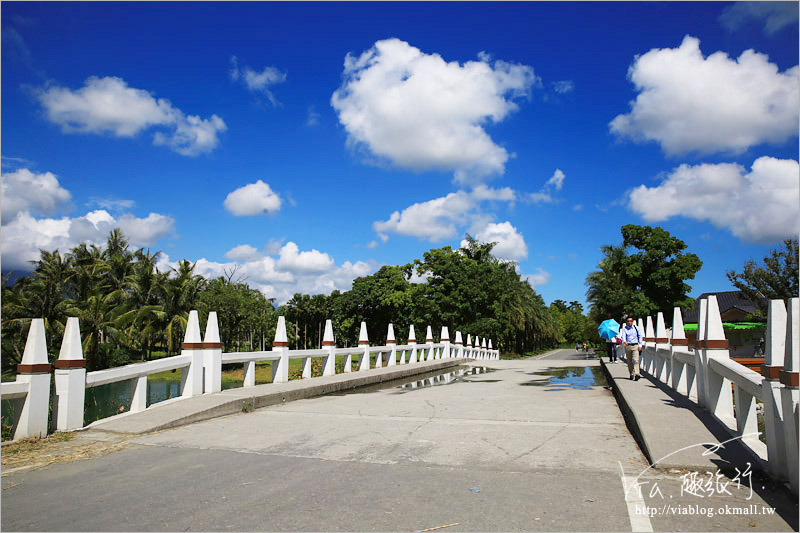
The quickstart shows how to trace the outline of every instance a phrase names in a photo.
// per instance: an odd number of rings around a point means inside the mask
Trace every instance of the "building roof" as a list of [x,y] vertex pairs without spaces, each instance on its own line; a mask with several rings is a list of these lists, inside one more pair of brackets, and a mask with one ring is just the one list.
[[710,292],[701,294],[695,301],[693,310],[682,310],[684,323],[697,323],[699,311],[699,300],[712,295],[716,296],[721,315],[733,309],[737,309],[746,314],[752,314],[759,310],[758,304],[750,300],[740,291],[724,291],[722,292]]

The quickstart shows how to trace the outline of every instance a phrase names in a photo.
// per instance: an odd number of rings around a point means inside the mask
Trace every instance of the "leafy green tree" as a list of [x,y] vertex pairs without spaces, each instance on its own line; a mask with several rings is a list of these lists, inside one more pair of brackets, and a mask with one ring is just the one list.
[[729,281],[747,297],[760,306],[758,317],[766,317],[768,309],[768,301],[772,299],[786,299],[798,296],[798,239],[788,239],[783,242],[784,249],[771,250],[768,256],[764,257],[762,266],[751,259],[745,262],[742,272],[738,273],[732,270],[726,273]]
[[622,247],[607,246],[601,247],[604,257],[598,265],[601,270],[590,273],[586,278],[587,300],[592,304],[592,316],[596,318],[608,315],[619,317],[624,313],[635,316],[647,316],[659,311],[667,311],[676,306],[687,308],[693,303],[688,294],[692,288],[684,281],[693,279],[703,264],[695,254],[685,252],[686,244],[660,227],[626,225],[621,228],[623,239]]

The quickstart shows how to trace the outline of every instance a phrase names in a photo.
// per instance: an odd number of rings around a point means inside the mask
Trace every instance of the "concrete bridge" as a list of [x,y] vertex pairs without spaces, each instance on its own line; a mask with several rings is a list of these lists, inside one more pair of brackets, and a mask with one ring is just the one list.
[[[678,358],[647,341],[644,380],[631,382],[623,364],[608,364],[572,350],[559,350],[538,358],[507,360],[445,357],[358,372],[216,392],[170,402],[92,426],[64,445],[63,454],[88,455],[85,450],[106,448],[114,451],[90,459],[3,468],[2,525],[3,530],[277,530],[505,531],[530,530],[555,531],[797,531],[798,501],[783,479],[754,450],[713,412],[666,382],[657,370],[659,357],[671,364]],[[237,413],[223,415],[231,404],[238,407]],[[710,365],[700,359],[700,374]],[[252,409],[241,409],[248,397]],[[680,339],[674,327],[670,338]]]

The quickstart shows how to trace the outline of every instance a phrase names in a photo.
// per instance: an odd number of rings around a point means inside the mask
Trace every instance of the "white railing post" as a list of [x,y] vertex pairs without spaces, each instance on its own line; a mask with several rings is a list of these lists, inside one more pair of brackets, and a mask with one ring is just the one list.
[[785,479],[788,469],[786,451],[781,394],[780,372],[784,367],[785,348],[787,321],[786,308],[782,300],[776,299],[769,302],[767,325],[765,335],[765,363],[761,366],[762,382],[762,394],[768,462],[768,467],[772,476],[781,479]]
[[688,341],[685,335],[681,309],[678,307],[674,307],[672,333],[670,340],[670,360],[671,364],[670,379],[672,388],[678,392],[691,398],[694,379],[694,373],[693,366],[686,364],[675,355],[679,353],[688,355]]
[[466,357],[471,358],[473,358],[472,351],[472,345],[471,334],[468,333],[466,342],[465,347],[465,353]]
[[442,352],[441,357],[446,358],[451,358],[451,352],[449,334],[448,327],[443,325],[440,336],[440,340],[443,344]]
[[396,366],[396,356],[397,352],[396,345],[396,341],[392,324],[390,323],[388,326],[386,343],[391,349],[387,357],[387,366]]
[[15,440],[26,437],[43,437],[47,435],[50,392],[50,374],[51,366],[48,361],[43,319],[32,319],[21,362],[17,367],[17,382],[27,383],[28,389],[13,438]]
[[671,359],[669,351],[669,340],[667,336],[663,312],[658,312],[656,322],[655,345],[655,351],[658,362],[659,373],[657,378],[665,384],[669,384],[671,375],[672,368]]
[[482,336],[481,341],[481,348],[482,358],[484,359],[488,359],[488,353],[486,350],[487,345],[486,342],[486,338]]
[[657,374],[657,367],[658,365],[655,353],[655,334],[653,325],[652,316],[647,315],[644,337],[644,345],[640,357],[640,371],[645,370],[646,371],[655,377]]
[[[415,333],[414,324],[410,324],[408,344],[411,346],[411,352],[409,358],[409,364],[417,363],[417,351]],[[404,353],[401,363],[405,362],[404,361],[405,355]]]
[[182,369],[181,374],[181,392],[182,397],[189,397],[203,394],[204,356],[200,334],[198,314],[196,310],[192,310],[189,314],[185,336],[181,348],[182,355],[190,357],[190,365]]
[[707,359],[705,347],[707,312],[708,302],[706,298],[699,300],[698,326],[696,339],[695,362],[698,404],[704,407],[708,408],[708,382]]
[[431,326],[428,324],[426,332],[426,338],[425,343],[426,341],[426,356],[424,360],[429,361],[434,358],[433,347],[433,340]]
[[460,358],[464,358],[464,353],[463,342],[461,332],[457,329],[455,340],[455,357]]
[[131,388],[132,388],[130,412],[140,412],[145,410],[147,406],[147,374],[143,374],[138,376],[132,380]]
[[329,318],[326,322],[322,344],[323,349],[328,349],[328,355],[323,358],[323,376],[331,376],[335,375],[335,363],[336,359],[335,350],[335,343],[332,326],[332,322]]
[[498,358],[497,355],[493,349],[492,345],[492,341],[493,340],[489,339],[488,344],[488,348],[491,355],[491,359],[495,360]]
[[82,428],[84,424],[84,410],[86,375],[86,362],[83,356],[78,317],[68,317],[58,359],[55,363],[55,382],[56,400],[54,404],[53,422],[57,431],[64,431]]
[[358,343],[360,348],[363,347],[363,353],[360,357],[358,371],[366,371],[370,369],[370,350],[366,323],[362,321],[361,324],[360,334]]
[[800,395],[798,388],[798,381],[800,366],[800,298],[790,298],[787,307],[787,322],[785,342],[784,369],[780,371],[780,378],[783,386],[781,390],[782,408],[784,415],[784,429],[786,453],[789,479],[794,493],[798,494],[798,402]]
[[284,316],[279,316],[274,339],[272,345],[272,351],[279,355],[279,359],[272,361],[272,383],[283,383],[289,381],[288,373],[289,359],[288,354],[289,350],[288,339]]
[[208,314],[207,326],[203,340],[203,353],[205,380],[205,393],[215,393],[221,391],[221,368],[222,346],[220,340],[217,316],[217,312],[213,311]]
[[[708,387],[707,392],[708,409],[717,419],[731,427],[737,427],[734,421],[733,402],[731,381],[712,370],[708,363],[712,359],[730,359],[727,340],[725,336],[716,296],[709,294],[708,303],[704,348],[706,352],[706,371]],[[747,411],[750,405],[742,407]]]

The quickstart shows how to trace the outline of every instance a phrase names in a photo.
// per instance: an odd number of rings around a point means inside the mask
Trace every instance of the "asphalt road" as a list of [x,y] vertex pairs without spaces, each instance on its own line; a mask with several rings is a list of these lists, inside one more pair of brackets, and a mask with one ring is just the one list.
[[[624,489],[625,478],[647,472],[647,462],[628,431],[612,394],[600,384],[590,384],[596,360],[548,359],[490,362],[492,371],[437,385],[320,397],[202,422],[131,439],[129,448],[102,457],[11,474],[2,478],[2,529],[62,531],[224,531],[417,531],[447,526],[446,531],[643,531],[657,523],[661,530],[730,530],[742,523],[683,517],[681,521],[632,519],[631,496]],[[579,368],[580,387],[550,380],[542,372],[566,366]],[[641,476],[675,490],[676,475]],[[773,530],[779,527],[761,524],[752,530]]]

